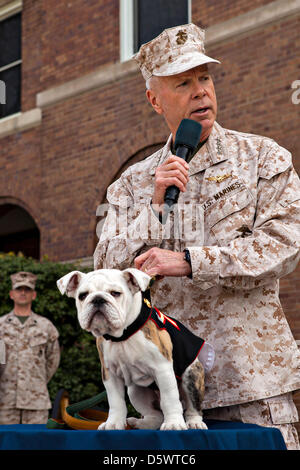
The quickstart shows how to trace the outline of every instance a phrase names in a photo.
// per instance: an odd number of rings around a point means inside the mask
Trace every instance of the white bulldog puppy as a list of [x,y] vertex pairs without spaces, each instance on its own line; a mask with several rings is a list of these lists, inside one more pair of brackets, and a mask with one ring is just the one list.
[[[141,415],[142,419],[128,418],[128,424],[132,427],[143,429],[180,430],[191,428],[198,429],[208,429],[202,419],[201,404],[204,392],[204,368],[198,357],[200,349],[205,342],[191,333],[183,325],[173,318],[167,316],[151,305],[145,296],[150,280],[147,274],[134,268],[122,271],[111,269],[100,269],[86,274],[79,271],[70,272],[56,282],[61,293],[75,298],[79,322],[82,328],[95,336],[102,368],[102,380],[107,392],[109,407],[108,420],[97,428],[103,430],[126,429],[127,408],[125,401],[125,386],[127,386],[128,395],[133,406]],[[177,346],[180,365],[177,371],[174,364],[175,349],[171,336],[170,329],[174,330],[179,342]],[[186,348],[181,345],[181,333],[193,335]],[[190,345],[194,342],[194,350],[189,352]],[[186,351],[189,356],[182,358]]]

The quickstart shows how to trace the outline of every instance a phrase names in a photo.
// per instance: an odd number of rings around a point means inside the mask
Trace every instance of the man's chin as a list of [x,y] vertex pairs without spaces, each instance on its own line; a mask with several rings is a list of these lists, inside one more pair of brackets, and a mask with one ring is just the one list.
[[206,112],[202,113],[194,112],[190,114],[189,119],[195,120],[196,121],[202,124],[202,123],[206,122],[209,123],[210,126],[212,126],[215,120],[215,118],[214,114],[210,108],[208,108]]
[[202,128],[201,134],[200,141],[206,140],[209,136],[212,130],[214,122],[214,119],[204,118],[205,117],[201,118],[193,119],[194,120],[201,124]]

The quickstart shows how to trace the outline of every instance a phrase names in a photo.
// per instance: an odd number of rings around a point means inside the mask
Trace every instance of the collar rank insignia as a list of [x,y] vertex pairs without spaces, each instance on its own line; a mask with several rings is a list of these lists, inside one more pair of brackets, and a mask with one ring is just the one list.
[[217,152],[218,154],[222,154],[223,152],[223,147],[221,141],[222,140],[218,137],[216,138]]
[[151,305],[148,299],[145,298],[143,299],[145,304],[146,304],[148,308],[151,308]]
[[219,183],[225,180],[231,176],[231,174],[225,174],[223,175],[213,176],[206,178],[206,180],[211,181],[213,181]]

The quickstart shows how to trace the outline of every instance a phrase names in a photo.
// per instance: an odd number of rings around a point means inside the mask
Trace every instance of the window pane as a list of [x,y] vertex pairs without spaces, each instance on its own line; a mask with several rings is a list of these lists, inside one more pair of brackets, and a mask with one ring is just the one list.
[[17,14],[1,22],[0,23],[0,67],[4,66],[17,60],[21,59],[21,14]]
[[20,111],[20,104],[21,74],[21,64],[10,69],[4,71],[0,73],[0,80],[4,81],[6,89],[6,104],[0,104],[0,118],[16,113]]
[[140,45],[149,41],[161,33],[164,29],[175,26],[188,23],[188,0],[138,0],[135,2],[136,14],[136,22],[137,26],[136,37],[136,51],[139,49]]

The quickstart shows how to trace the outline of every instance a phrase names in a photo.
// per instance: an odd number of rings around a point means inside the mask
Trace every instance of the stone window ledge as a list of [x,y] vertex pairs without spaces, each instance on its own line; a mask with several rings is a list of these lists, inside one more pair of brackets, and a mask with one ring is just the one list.
[[20,132],[22,132],[35,127],[41,124],[42,117],[41,108],[34,108],[34,109],[24,112],[17,113],[6,117],[0,120],[0,139],[10,135]]

